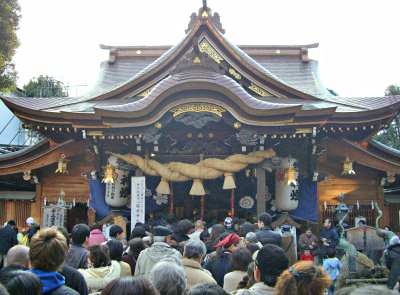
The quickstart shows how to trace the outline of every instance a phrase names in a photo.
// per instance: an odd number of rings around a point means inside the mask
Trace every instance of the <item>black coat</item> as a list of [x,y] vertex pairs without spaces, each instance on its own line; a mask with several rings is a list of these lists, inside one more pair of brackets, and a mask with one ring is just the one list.
[[226,275],[230,270],[231,266],[230,265],[230,259],[231,253],[228,251],[224,251],[220,253],[215,252],[210,254],[207,260],[204,265],[204,269],[209,270],[213,277],[220,286],[223,287],[225,273]]
[[400,277],[400,244],[398,244],[388,247],[388,248],[385,254],[385,259],[386,265],[390,272],[387,284],[388,288],[393,289]]
[[329,246],[329,248],[336,248],[337,244],[338,244],[339,238],[338,234],[335,228],[333,227],[329,228],[331,229],[322,228],[320,232],[320,239],[324,238],[328,240]]
[[268,228],[264,228],[256,232],[256,235],[259,242],[261,242],[262,245],[268,244],[272,244],[276,245],[280,247],[282,246],[282,238],[280,234],[275,232]]
[[67,265],[64,265],[62,269],[61,273],[65,278],[65,285],[72,289],[76,291],[81,295],[87,295],[88,291],[87,284],[82,274],[77,270]]
[[18,244],[17,236],[17,232],[16,231],[12,226],[8,225],[6,225],[6,226],[0,229],[0,254],[2,255],[6,255],[9,249]]

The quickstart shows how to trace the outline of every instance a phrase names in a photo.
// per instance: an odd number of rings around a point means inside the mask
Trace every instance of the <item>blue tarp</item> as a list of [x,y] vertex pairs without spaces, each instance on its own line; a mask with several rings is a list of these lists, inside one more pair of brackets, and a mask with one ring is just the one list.
[[90,179],[89,181],[90,195],[91,195],[90,202],[90,207],[94,209],[96,212],[96,220],[101,219],[107,216],[110,212],[110,207],[106,204],[105,199],[105,184],[101,182],[102,181],[98,179],[94,180]]
[[317,182],[312,180],[308,178],[300,177],[299,180],[299,188],[298,199],[299,201],[298,208],[290,212],[290,215],[294,218],[296,218],[304,220],[318,222],[318,203],[317,186]]

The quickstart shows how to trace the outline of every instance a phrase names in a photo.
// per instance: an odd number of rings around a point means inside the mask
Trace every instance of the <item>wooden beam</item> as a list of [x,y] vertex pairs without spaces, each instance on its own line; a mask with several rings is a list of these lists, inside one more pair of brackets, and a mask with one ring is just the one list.
[[71,140],[64,143],[60,144],[45,151],[37,155],[34,155],[22,161],[18,162],[18,158],[16,158],[14,163],[2,166],[0,166],[0,175],[5,175],[19,173],[23,173],[24,171],[38,169],[58,162],[61,154],[65,154],[67,159],[86,152],[87,143],[82,141],[78,142]]

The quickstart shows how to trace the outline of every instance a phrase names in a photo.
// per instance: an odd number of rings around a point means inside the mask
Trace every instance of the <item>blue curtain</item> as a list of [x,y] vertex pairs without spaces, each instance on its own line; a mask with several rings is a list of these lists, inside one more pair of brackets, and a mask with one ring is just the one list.
[[298,199],[299,201],[298,208],[290,212],[290,215],[294,218],[310,221],[317,222],[318,220],[318,203],[317,186],[317,182],[313,181],[309,178],[299,177],[299,188]]
[[94,209],[96,212],[96,220],[101,219],[107,216],[110,212],[110,208],[105,202],[105,184],[100,182],[102,181],[98,179],[94,180],[90,179],[89,181],[90,195],[91,193],[90,203],[90,207]]

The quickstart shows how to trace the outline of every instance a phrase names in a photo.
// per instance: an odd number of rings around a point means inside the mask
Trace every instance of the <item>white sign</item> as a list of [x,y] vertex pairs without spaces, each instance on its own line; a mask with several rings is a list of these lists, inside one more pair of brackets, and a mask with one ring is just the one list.
[[50,227],[55,226],[60,227],[64,227],[64,225],[66,209],[55,205],[51,205],[49,206],[45,206],[44,211],[42,222],[42,227]]
[[137,222],[145,223],[145,193],[146,191],[145,178],[146,177],[143,176],[139,177],[132,177],[131,182],[131,224],[132,228],[134,227]]

